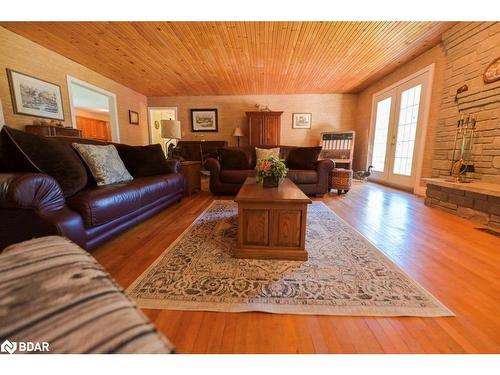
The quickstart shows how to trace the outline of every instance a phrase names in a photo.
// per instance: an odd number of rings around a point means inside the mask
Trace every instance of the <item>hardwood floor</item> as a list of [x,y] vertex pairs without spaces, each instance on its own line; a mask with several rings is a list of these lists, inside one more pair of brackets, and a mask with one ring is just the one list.
[[[500,353],[500,238],[477,230],[473,223],[433,208],[425,207],[422,199],[410,194],[372,183],[356,183],[347,195],[339,196],[332,194],[320,199],[364,235],[411,276],[455,313],[457,317],[437,318],[422,318],[408,317],[398,318],[278,315],[263,313],[232,313],[143,310],[155,324],[176,346],[179,353]],[[215,198],[209,193],[205,191],[187,198],[94,251],[93,254],[123,287],[127,287],[168,247]]]

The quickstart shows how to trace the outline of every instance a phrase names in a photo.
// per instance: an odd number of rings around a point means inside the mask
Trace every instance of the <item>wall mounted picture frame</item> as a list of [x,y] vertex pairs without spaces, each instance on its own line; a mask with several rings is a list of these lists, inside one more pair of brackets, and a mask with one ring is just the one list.
[[14,114],[16,114],[64,121],[64,112],[62,100],[61,87],[58,85],[32,76],[6,68]]
[[191,116],[192,132],[218,132],[218,110],[214,108],[210,108],[208,109],[191,109]]
[[135,111],[129,110],[129,123],[133,125],[139,125],[139,113]]
[[484,83],[492,83],[496,81],[500,80],[500,57],[498,57],[489,64],[485,70],[485,71],[483,75],[483,79]]
[[292,116],[292,128],[295,129],[309,129],[311,128],[312,118],[312,113],[293,113]]

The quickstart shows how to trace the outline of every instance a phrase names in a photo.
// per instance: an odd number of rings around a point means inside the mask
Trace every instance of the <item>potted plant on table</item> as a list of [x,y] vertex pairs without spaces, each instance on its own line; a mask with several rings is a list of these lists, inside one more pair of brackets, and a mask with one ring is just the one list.
[[263,158],[258,160],[256,166],[256,179],[258,183],[262,182],[264,187],[277,187],[287,174],[288,170],[283,162],[278,158],[274,156]]

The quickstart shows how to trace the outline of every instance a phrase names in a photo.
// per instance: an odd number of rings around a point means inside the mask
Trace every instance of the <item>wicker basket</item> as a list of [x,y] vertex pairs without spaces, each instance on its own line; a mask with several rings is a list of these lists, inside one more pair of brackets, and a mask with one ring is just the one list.
[[353,171],[349,169],[333,169],[330,173],[330,183],[329,188],[337,190],[338,194],[346,193],[351,189],[352,181]]

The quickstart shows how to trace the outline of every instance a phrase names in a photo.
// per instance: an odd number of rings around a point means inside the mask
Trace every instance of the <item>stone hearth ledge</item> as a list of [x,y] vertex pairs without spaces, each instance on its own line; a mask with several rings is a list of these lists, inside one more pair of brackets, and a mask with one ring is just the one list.
[[474,181],[469,183],[463,183],[447,181],[443,178],[423,178],[427,185],[433,185],[459,190],[472,192],[487,195],[495,196],[500,198],[500,184],[490,183],[478,181]]

